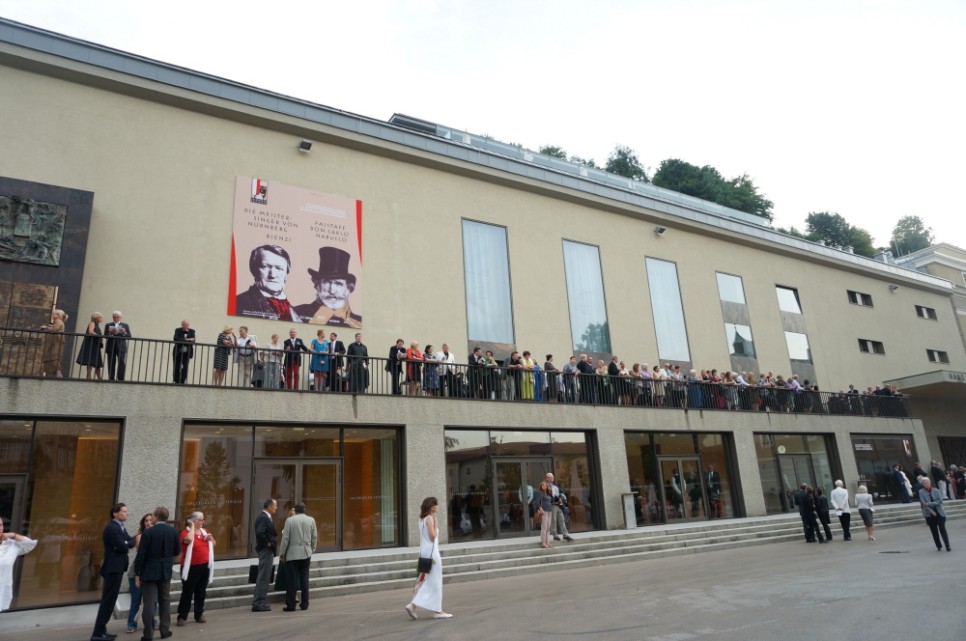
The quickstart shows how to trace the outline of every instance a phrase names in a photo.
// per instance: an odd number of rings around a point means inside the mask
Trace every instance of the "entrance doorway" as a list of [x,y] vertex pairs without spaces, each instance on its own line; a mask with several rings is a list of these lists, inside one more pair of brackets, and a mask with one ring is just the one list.
[[[342,543],[342,508],[341,504],[342,488],[342,477],[341,460],[316,458],[284,459],[256,459],[252,514],[256,515],[262,511],[262,501],[269,496],[278,501],[278,510],[274,517],[275,526],[280,536],[289,511],[298,502],[305,503],[307,514],[317,521],[319,539],[316,551],[340,550]],[[254,555],[254,538],[252,540],[250,553]]]
[[663,503],[667,522],[705,519],[709,518],[709,514],[705,490],[702,480],[700,457],[658,457],[663,489]]
[[811,454],[779,454],[778,458],[783,492],[785,510],[789,511],[793,508],[791,499],[791,495],[804,483],[812,487],[816,486]]
[[493,459],[495,485],[497,489],[495,505],[496,515],[495,521],[497,536],[531,535],[539,532],[539,527],[534,527],[530,505],[536,491],[548,472],[552,471],[552,459],[548,458],[512,459]]
[[14,474],[0,474],[0,517],[5,518],[10,525],[9,530],[16,533],[21,533],[23,529],[24,492],[26,487],[26,475]]

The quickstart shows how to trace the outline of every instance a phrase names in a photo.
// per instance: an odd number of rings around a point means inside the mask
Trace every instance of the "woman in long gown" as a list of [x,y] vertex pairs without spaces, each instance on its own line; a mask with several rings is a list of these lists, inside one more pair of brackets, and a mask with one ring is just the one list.
[[100,325],[104,317],[96,311],[92,316],[86,331],[80,350],[76,359],[76,364],[86,366],[86,379],[91,381],[93,369],[97,380],[102,380],[103,361],[102,350],[103,345],[102,332]]
[[442,610],[442,568],[441,559],[438,547],[438,523],[436,515],[438,511],[438,502],[436,497],[428,497],[421,503],[419,527],[420,535],[420,547],[419,556],[423,558],[433,558],[431,572],[420,574],[417,583],[417,588],[411,601],[405,608],[409,616],[413,619],[417,619],[416,607],[423,608],[434,612],[433,617],[439,619],[451,618],[453,615]]

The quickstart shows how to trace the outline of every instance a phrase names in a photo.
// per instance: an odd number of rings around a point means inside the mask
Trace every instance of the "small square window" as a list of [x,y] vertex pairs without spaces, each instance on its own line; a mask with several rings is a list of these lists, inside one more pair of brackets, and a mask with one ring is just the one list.
[[928,358],[930,362],[939,363],[949,363],[948,353],[938,350],[927,349]]
[[850,303],[863,306],[873,307],[872,297],[869,295],[864,293],[848,290],[847,292]]
[[917,305],[915,306],[916,312],[918,317],[925,319],[936,320],[938,319],[935,309],[923,306]]
[[883,342],[866,339],[860,339],[858,340],[860,352],[884,355],[885,353]]

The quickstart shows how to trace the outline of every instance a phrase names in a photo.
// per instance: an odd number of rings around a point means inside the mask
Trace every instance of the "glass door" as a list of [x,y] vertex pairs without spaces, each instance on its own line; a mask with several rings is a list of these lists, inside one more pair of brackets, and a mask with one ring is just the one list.
[[495,521],[497,536],[527,535],[539,532],[539,528],[534,528],[530,506],[535,492],[548,472],[552,471],[552,458],[544,459],[495,459],[493,464],[496,493],[495,509],[496,515]]
[[336,459],[262,459],[255,462],[254,504],[251,512],[256,515],[262,511],[262,501],[268,497],[276,498],[279,508],[273,519],[280,538],[284,523],[295,504],[299,502],[306,504],[306,514],[314,518],[318,527],[319,539],[316,551],[339,550],[342,544],[341,509],[341,461]]
[[813,488],[815,486],[814,475],[810,454],[779,454],[778,458],[787,511],[792,511],[796,509],[792,504],[791,496],[804,482]]
[[667,522],[706,519],[709,515],[704,486],[702,482],[700,461],[698,457],[683,457],[669,458],[661,457],[658,461],[660,466],[664,500],[664,510]]

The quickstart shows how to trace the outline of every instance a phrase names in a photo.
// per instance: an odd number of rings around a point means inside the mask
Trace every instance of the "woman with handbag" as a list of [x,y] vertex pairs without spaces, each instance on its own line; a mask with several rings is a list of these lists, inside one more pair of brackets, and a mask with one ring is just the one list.
[[540,530],[540,543],[542,548],[551,548],[550,537],[550,527],[552,511],[552,500],[553,496],[552,489],[547,481],[542,481],[534,495],[532,502],[535,523],[539,516]]
[[438,523],[437,519],[438,503],[436,497],[426,497],[421,505],[419,526],[420,536],[420,545],[418,569],[419,573],[413,597],[405,609],[410,618],[417,619],[416,606],[420,607],[434,612],[433,619],[451,619],[453,615],[442,610],[442,570],[441,559],[438,547]]
[[924,517],[933,537],[937,550],[941,551],[940,536],[947,552],[951,551],[948,535],[946,528],[946,514],[942,505],[943,497],[939,490],[935,489],[929,477],[923,477],[922,486],[918,494]]

